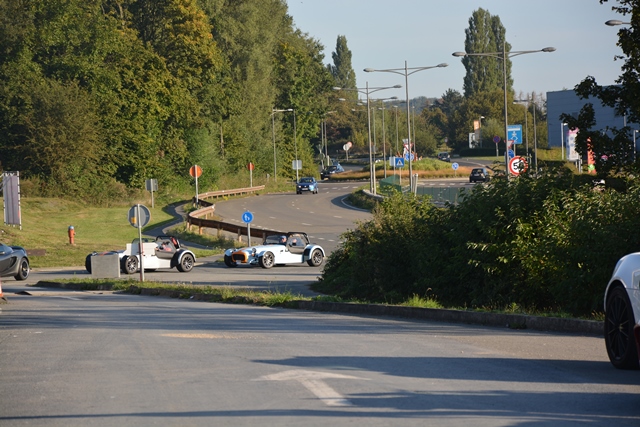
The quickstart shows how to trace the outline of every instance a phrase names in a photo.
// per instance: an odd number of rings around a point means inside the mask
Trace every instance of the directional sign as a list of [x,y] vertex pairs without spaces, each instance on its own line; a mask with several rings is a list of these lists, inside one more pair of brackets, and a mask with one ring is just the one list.
[[243,222],[247,223],[248,224],[252,222],[254,218],[252,213],[248,211],[247,211],[243,213],[242,218]]
[[508,150],[508,157],[511,159],[515,157],[515,152],[512,150]]
[[391,157],[390,160],[390,165],[393,167],[399,168],[403,168],[405,166],[405,162],[404,158],[400,157]]
[[452,163],[452,167],[454,171],[458,169],[459,168],[459,164],[457,162],[453,162],[455,163]]
[[525,158],[520,156],[516,156],[509,161],[509,171],[511,174],[518,175],[526,171],[528,167],[528,164]]
[[509,125],[508,128],[508,138],[507,138],[509,143],[517,144],[521,144],[523,143],[522,132],[522,126],[520,125]]

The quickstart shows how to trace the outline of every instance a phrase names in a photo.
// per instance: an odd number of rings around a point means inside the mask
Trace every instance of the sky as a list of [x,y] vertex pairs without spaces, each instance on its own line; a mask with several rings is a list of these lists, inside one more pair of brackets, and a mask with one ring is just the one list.
[[[479,8],[485,9],[493,16],[499,16],[513,51],[538,50],[547,47],[555,47],[557,51],[550,53],[535,53],[511,57],[515,94],[542,93],[572,89],[587,76],[594,76],[600,85],[612,85],[621,73],[622,60],[613,60],[623,52],[616,44],[619,27],[608,27],[603,23],[611,18],[629,22],[630,16],[624,17],[610,9],[618,1],[612,0],[601,5],[598,0],[287,0],[289,15],[293,18],[295,27],[324,44],[325,64],[332,63],[332,54],[335,50],[337,37],[343,34],[352,53],[352,66],[356,74],[358,88],[386,87],[401,84],[404,88],[379,91],[379,97],[397,96],[405,100],[405,60],[408,67],[426,67],[446,63],[448,67],[421,71],[409,76],[409,97],[441,97],[449,88],[463,93],[463,81],[465,70],[460,58],[452,56],[453,52],[464,51],[465,31],[472,13]],[[401,68],[401,74],[363,72],[364,68],[386,69]]]

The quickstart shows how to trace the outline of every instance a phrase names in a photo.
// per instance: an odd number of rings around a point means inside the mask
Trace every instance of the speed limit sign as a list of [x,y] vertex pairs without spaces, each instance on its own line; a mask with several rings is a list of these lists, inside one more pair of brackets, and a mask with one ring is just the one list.
[[509,171],[511,174],[518,175],[526,171],[528,167],[528,164],[525,158],[520,156],[515,156],[509,160]]

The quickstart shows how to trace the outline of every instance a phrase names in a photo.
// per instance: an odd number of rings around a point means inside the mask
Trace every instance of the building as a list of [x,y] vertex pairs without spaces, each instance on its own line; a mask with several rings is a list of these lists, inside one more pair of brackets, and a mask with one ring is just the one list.
[[[634,129],[640,130],[640,125],[632,123],[627,123],[625,116],[620,116],[616,115],[614,109],[610,107],[603,106],[600,100],[596,98],[581,99],[574,90],[564,90],[562,91],[547,92],[547,117],[548,137],[549,147],[566,147],[569,135],[567,125],[563,126],[560,115],[564,113],[569,114],[577,118],[580,111],[585,104],[589,103],[593,104],[595,113],[596,125],[594,129],[604,130],[608,128],[621,128],[627,125]],[[640,137],[636,141],[636,152],[640,143]],[[570,158],[565,151],[565,159]]]

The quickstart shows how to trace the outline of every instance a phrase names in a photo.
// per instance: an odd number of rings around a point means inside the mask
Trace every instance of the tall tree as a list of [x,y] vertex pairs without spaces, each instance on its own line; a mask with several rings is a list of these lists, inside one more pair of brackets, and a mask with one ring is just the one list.
[[335,51],[332,53],[333,65],[329,64],[328,67],[334,79],[335,85],[337,87],[352,89],[356,89],[356,78],[355,73],[352,67],[352,53],[347,46],[347,40],[345,36],[339,35],[337,38]]
[[[490,56],[466,56],[461,59],[466,71],[463,86],[465,98],[480,92],[490,92],[503,88],[503,60],[501,60],[503,49],[508,53],[512,47],[506,42],[506,31],[498,16],[493,16],[486,10],[480,8],[474,12],[469,20],[469,26],[465,31],[465,52],[470,53],[494,53],[498,55]],[[511,93],[513,82],[511,76],[511,61],[505,57],[507,73],[507,88]]]

